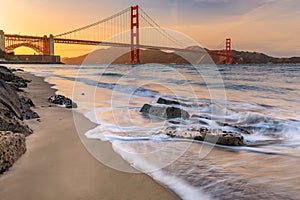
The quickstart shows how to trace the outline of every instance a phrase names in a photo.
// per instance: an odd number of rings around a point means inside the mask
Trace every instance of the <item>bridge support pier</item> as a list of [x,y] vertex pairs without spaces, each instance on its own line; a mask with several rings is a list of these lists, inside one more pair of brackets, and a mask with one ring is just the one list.
[[5,52],[5,35],[3,30],[0,30],[0,50],[4,52]]

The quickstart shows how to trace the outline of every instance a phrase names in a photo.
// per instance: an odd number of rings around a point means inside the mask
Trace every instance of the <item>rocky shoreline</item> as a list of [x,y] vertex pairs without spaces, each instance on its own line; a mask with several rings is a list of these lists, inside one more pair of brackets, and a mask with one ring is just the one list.
[[[9,169],[13,164],[19,157],[26,152],[26,145],[25,141],[27,136],[31,135],[34,131],[26,124],[26,120],[36,119],[38,122],[40,121],[39,116],[36,112],[31,109],[35,107],[34,103],[26,94],[23,90],[23,88],[27,88],[27,84],[31,82],[31,81],[16,75],[15,72],[23,71],[21,70],[10,69],[4,66],[0,66],[0,173],[2,173]],[[77,104],[70,99],[61,95],[56,95],[49,97],[48,102],[60,105],[66,108],[76,108]]]
[[26,96],[22,89],[27,87],[27,85],[30,81],[15,75],[13,70],[3,66],[0,66],[0,173],[2,173],[12,166],[15,161],[24,153],[26,152],[26,148],[25,137],[29,135],[33,132],[25,122],[24,120],[33,119],[38,119],[39,115],[30,108],[35,106],[31,99]]

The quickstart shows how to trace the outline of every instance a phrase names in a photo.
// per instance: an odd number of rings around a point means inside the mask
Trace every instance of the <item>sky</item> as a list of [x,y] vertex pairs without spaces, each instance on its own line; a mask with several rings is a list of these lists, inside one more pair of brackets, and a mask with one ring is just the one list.
[[[72,29],[81,27],[107,17],[132,5],[137,4],[145,10],[160,26],[180,32],[194,39],[202,46],[211,49],[219,49],[224,48],[225,38],[230,37],[232,40],[232,45],[234,49],[238,50],[262,52],[270,55],[279,57],[300,56],[300,0],[85,0],[4,0],[0,0],[1,5],[0,10],[0,28],[6,33],[12,34],[41,35],[58,34]],[[91,47],[76,46],[76,49],[60,45],[56,45],[55,50],[56,54],[61,54],[61,56],[73,56],[86,53]],[[29,50],[25,48],[17,48],[16,53],[23,53]]]

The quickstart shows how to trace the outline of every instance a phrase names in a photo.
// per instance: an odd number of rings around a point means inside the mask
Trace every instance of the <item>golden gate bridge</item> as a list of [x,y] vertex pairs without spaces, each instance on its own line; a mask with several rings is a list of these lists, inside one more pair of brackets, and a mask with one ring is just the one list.
[[[54,55],[54,44],[97,45],[115,47],[126,47],[130,48],[130,63],[140,63],[140,49],[162,50],[179,51],[190,51],[202,53],[205,50],[198,50],[186,48],[185,44],[180,41],[158,25],[143,9],[136,5],[123,10],[111,16],[91,24],[69,31],[60,34],[47,36],[32,36],[16,34],[5,34],[2,30],[0,33],[0,48],[6,52],[10,52],[19,47],[23,46],[31,48],[40,55]],[[211,55],[225,56],[227,64],[230,64],[232,56],[231,55],[231,40],[227,37],[225,51],[207,51]]]

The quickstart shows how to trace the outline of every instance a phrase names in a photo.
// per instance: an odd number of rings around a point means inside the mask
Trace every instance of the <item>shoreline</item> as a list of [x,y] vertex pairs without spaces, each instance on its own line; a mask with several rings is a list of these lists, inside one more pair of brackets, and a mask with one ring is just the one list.
[[[0,197],[5,197],[4,200],[17,199],[125,199],[179,199],[179,197],[167,188],[154,181],[150,176],[142,173],[127,173],[118,171],[107,166],[101,163],[90,154],[79,139],[80,135],[75,131],[84,132],[96,126],[81,114],[68,109],[52,105],[46,100],[56,92],[50,84],[45,82],[44,78],[35,76],[28,73],[17,74],[32,81],[24,91],[32,99],[36,106],[32,109],[40,115],[40,121],[36,120],[25,121],[35,132],[26,138],[27,152],[6,172],[0,176]],[[110,142],[103,142],[90,140],[86,139],[84,142],[97,144],[97,148],[103,150],[111,156],[114,161],[122,165],[126,165],[134,171],[138,171],[133,168],[117,154],[113,150]],[[76,129],[73,117],[73,113],[77,121],[79,120],[85,124],[78,130]]]
[[42,62],[35,61],[37,62],[33,61],[0,61],[0,64],[65,64],[62,62],[43,62],[41,61]]

